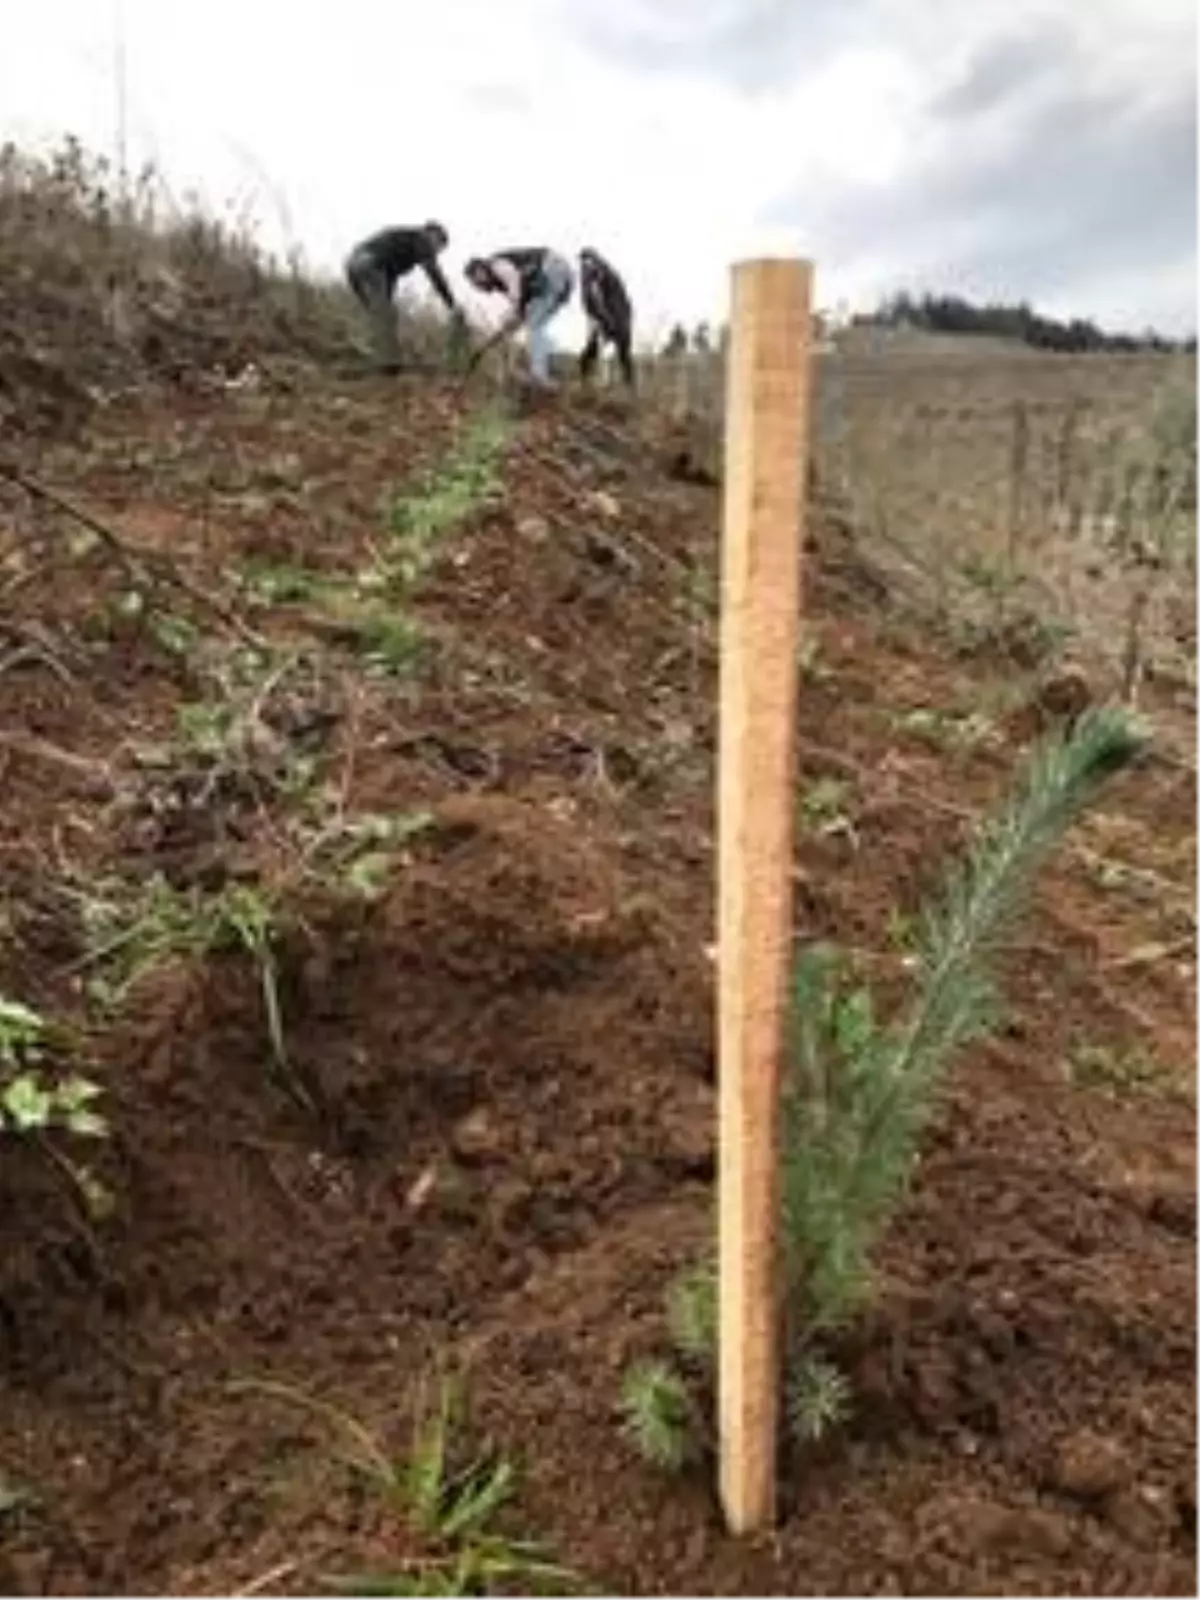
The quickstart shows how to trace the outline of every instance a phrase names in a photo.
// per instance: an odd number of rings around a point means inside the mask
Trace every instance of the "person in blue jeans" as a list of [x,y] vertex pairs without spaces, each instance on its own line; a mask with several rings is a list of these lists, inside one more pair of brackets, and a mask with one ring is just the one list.
[[498,330],[472,354],[469,366],[473,368],[489,350],[524,326],[528,332],[531,379],[539,386],[549,386],[550,341],[547,329],[552,319],[569,301],[574,285],[574,272],[568,260],[547,246],[505,249],[484,258],[472,258],[464,269],[467,280],[481,293],[501,293],[510,301],[510,310]]

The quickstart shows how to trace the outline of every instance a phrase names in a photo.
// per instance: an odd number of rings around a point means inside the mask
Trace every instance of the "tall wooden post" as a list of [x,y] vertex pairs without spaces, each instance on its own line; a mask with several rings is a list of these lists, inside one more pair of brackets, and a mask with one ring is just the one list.
[[790,952],[796,698],[804,492],[807,479],[811,265],[799,260],[757,260],[733,267],[731,332],[726,379],[725,480],[720,648],[718,963],[719,1051],[719,1407],[720,1489],[728,1525],[737,1534],[764,1529],[775,1513],[780,1377],[777,1239],[780,1063]]

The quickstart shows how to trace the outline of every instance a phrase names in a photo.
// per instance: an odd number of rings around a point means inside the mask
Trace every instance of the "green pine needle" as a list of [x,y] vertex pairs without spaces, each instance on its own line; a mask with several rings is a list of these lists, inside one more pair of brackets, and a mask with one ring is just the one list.
[[633,1366],[627,1373],[622,1387],[621,1402],[625,1430],[644,1459],[653,1466],[670,1473],[679,1472],[696,1454],[693,1405],[685,1382],[678,1372],[664,1362],[644,1361]]
[[712,1363],[717,1343],[717,1277],[715,1263],[708,1261],[681,1275],[668,1291],[668,1318],[672,1339],[680,1354],[697,1362]]
[[886,1029],[877,1024],[869,990],[850,985],[845,963],[836,950],[820,944],[803,952],[796,965],[793,986],[793,1071],[785,1092],[782,1209],[793,1357],[800,1358],[813,1338],[844,1323],[870,1291],[870,1251],[910,1181],[944,1070],[956,1050],[994,1027],[1000,1007],[987,960],[1026,902],[1035,875],[1072,823],[1107,780],[1130,765],[1146,747],[1146,732],[1124,709],[1095,708],[1035,752],[1011,800],[984,826],[965,860],[950,870],[940,902],[923,917],[916,945],[917,992],[906,1016]]
[[788,1383],[787,1406],[789,1423],[797,1440],[802,1443],[815,1442],[846,1421],[850,1408],[850,1386],[840,1370],[828,1362],[813,1357],[799,1362]]

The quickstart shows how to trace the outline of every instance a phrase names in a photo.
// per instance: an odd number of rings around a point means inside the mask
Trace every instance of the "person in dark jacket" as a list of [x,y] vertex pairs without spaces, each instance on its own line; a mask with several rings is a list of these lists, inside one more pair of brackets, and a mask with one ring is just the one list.
[[570,263],[561,255],[545,246],[504,249],[485,258],[472,258],[465,267],[465,276],[479,292],[504,294],[511,308],[498,330],[475,351],[469,364],[474,367],[490,349],[524,326],[528,330],[531,377],[534,383],[545,387],[549,382],[550,341],[547,332],[548,324],[569,300],[575,281]]
[[444,225],[432,220],[419,227],[393,227],[381,230],[356,246],[346,262],[346,275],[350,288],[370,319],[377,357],[386,371],[397,371],[402,366],[393,301],[396,283],[419,266],[454,319],[456,330],[466,322],[437,260],[449,241]]
[[580,357],[580,374],[586,380],[591,376],[603,345],[607,343],[614,347],[625,383],[632,388],[635,380],[632,352],[632,308],[624,282],[612,266],[595,249],[585,248],[579,253],[581,292],[583,305],[588,321],[588,338]]

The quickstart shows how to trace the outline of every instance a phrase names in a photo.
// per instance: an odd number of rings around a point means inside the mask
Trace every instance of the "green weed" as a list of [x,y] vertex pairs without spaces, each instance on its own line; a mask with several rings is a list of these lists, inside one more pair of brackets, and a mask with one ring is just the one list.
[[290,1063],[281,1008],[275,950],[283,924],[275,899],[251,885],[234,883],[213,894],[196,887],[175,890],[161,874],[155,874],[137,891],[110,880],[82,898],[81,908],[88,950],[87,963],[94,970],[88,986],[92,999],[108,1010],[120,1009],[137,983],[171,957],[201,959],[213,952],[236,949],[248,954],[258,971],[274,1079],[300,1105],[313,1110],[313,1097]]
[[56,1080],[43,1071],[51,1028],[43,1015],[22,1003],[0,995],[0,1131],[26,1135],[57,1127],[77,1136],[94,1138],[108,1135],[108,1124],[93,1106],[103,1091],[94,1081],[75,1074]]
[[1139,1048],[1083,1043],[1071,1050],[1064,1064],[1066,1076],[1073,1085],[1118,1099],[1172,1094],[1183,1086],[1183,1077],[1172,1073],[1152,1052]]
[[853,791],[848,783],[834,777],[820,777],[803,788],[800,800],[800,818],[802,830],[814,832],[818,837],[846,836],[856,845],[857,835],[847,805]]
[[497,412],[483,412],[469,424],[441,467],[428,475],[417,491],[396,498],[389,511],[386,546],[378,566],[379,575],[389,588],[403,595],[409,594],[439,558],[445,536],[497,492],[500,487],[497,466],[507,440],[507,427]]
[[338,1458],[396,1509],[423,1547],[421,1556],[404,1562],[396,1571],[327,1578],[323,1586],[346,1595],[485,1595],[498,1592],[563,1593],[579,1588],[576,1575],[553,1560],[539,1543],[510,1536],[497,1525],[501,1514],[510,1506],[516,1487],[516,1471],[508,1458],[493,1448],[471,1453],[462,1445],[463,1391],[453,1377],[441,1376],[433,1404],[420,1404],[408,1453],[395,1459],[375,1436],[348,1413],[283,1384],[250,1379],[234,1385],[235,1390],[255,1389],[302,1407],[331,1426]]

